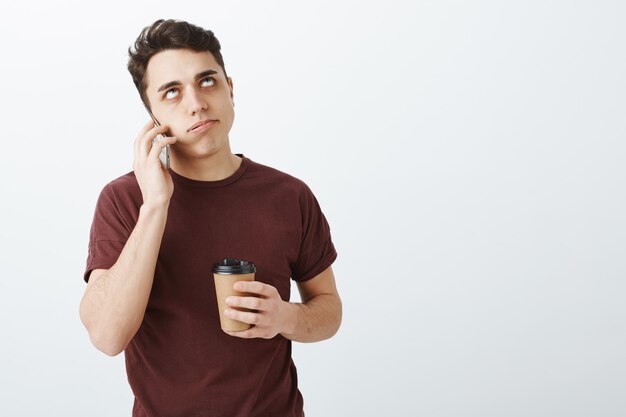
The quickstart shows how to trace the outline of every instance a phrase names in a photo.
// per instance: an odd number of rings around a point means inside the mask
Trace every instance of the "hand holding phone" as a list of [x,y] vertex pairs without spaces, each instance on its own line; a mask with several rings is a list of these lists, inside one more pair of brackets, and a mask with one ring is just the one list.
[[[168,143],[161,151],[159,157],[160,160],[164,169],[169,170],[170,168],[170,146]],[[154,123],[156,127],[161,126],[151,111],[147,106],[145,106]],[[162,141],[164,135],[158,134],[153,141],[153,143]]]
[[177,138],[172,136],[164,136],[160,143],[155,141],[157,135],[166,133],[169,126],[162,126],[158,127],[154,126],[154,121],[150,120],[144,126],[136,137],[134,145],[133,171],[142,194],[143,204],[154,206],[161,206],[165,204],[169,204],[174,188],[173,180],[169,171],[164,167],[159,159],[159,154],[165,146],[176,143]]
[[[161,151],[159,157],[160,161],[163,166],[167,171],[170,167],[170,146],[168,143]],[[155,142],[159,142],[164,140],[163,136],[160,134],[156,136],[156,137],[153,141],[153,145]],[[155,126],[160,126],[157,124],[155,124]]]

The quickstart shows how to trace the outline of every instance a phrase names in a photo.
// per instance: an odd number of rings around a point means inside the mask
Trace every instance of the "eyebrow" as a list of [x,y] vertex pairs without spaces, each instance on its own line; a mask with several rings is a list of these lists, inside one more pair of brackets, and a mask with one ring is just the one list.
[[[160,92],[174,86],[182,85],[181,81],[177,80],[173,81],[171,81],[166,83],[162,85],[158,88],[157,92]],[[205,76],[215,74],[217,73],[217,71],[209,69],[199,73],[194,76],[194,80],[198,80],[205,77]]]

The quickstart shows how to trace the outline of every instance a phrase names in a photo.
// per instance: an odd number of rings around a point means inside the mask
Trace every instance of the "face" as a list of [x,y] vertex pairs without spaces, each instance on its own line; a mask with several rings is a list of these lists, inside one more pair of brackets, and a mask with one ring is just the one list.
[[[161,125],[168,125],[172,136],[178,139],[173,152],[182,152],[192,157],[200,157],[213,154],[228,145],[228,135],[234,119],[232,79],[226,79],[223,71],[210,52],[197,52],[186,49],[174,49],[160,52],[153,56],[148,63],[146,74],[147,87],[146,92],[152,112]],[[194,129],[194,125],[204,121],[210,121],[204,125]]]

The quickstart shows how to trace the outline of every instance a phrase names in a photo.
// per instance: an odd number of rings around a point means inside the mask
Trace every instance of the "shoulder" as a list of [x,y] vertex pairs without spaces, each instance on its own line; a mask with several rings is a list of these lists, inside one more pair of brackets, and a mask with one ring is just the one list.
[[102,192],[106,194],[113,195],[132,193],[140,190],[140,189],[133,171],[131,171],[109,182],[103,187]]
[[101,202],[108,201],[116,206],[120,206],[130,204],[135,206],[138,202],[140,206],[142,195],[133,170],[109,182],[102,188],[99,199]]
[[135,172],[131,171],[109,182],[104,188],[109,188],[115,190],[127,190],[132,189],[138,187],[138,184],[134,173]]
[[296,194],[301,196],[306,194],[311,193],[309,186],[302,180],[290,174],[270,166],[266,165],[250,160],[248,160],[248,178],[253,181],[268,185],[275,189],[278,189]]

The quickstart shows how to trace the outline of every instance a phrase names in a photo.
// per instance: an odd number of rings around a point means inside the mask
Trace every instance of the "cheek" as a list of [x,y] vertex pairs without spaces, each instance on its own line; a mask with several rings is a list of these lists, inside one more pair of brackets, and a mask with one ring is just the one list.
[[188,134],[187,129],[188,126],[181,124],[177,125],[171,125],[170,130],[173,136],[177,137],[178,138],[182,138],[186,136]]
[[224,113],[228,115],[224,118],[224,126],[227,131],[230,131],[234,121],[234,110],[230,106],[229,109]]
[[229,120],[231,124],[234,118],[234,110],[233,106],[231,102],[226,102],[228,103],[224,103],[222,107],[221,112],[224,117],[224,119]]
[[182,121],[185,119],[182,117],[176,122],[172,121],[172,123],[170,126],[170,130],[173,135],[180,138],[181,137],[188,134],[186,129],[190,126],[186,124],[188,123],[190,124],[193,122],[189,121],[190,122]]

